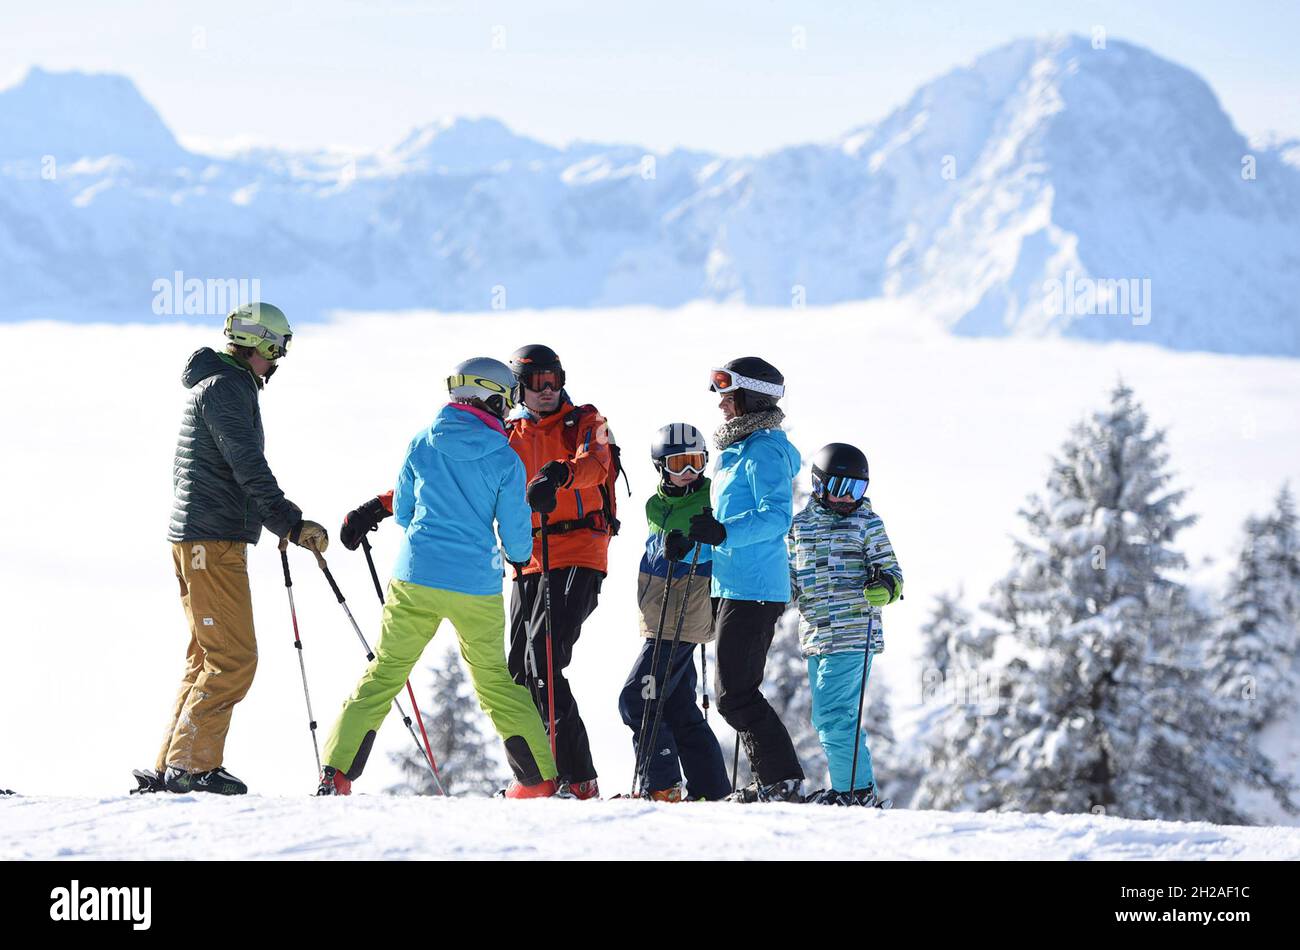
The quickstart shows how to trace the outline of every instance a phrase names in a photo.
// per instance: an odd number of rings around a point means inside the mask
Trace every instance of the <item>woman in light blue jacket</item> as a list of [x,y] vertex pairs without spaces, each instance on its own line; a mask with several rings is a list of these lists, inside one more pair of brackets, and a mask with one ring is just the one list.
[[532,556],[531,515],[525,497],[525,467],[508,442],[502,420],[512,405],[513,376],[504,364],[482,356],[458,365],[446,383],[452,401],[440,410],[434,422],[411,441],[392,496],[392,514],[404,532],[384,607],[382,628],[375,655],[340,714],[325,743],[319,795],[346,795],[363,770],[376,734],[396,696],[444,619],[452,623],[478,699],[503,741],[514,779],[505,793],[508,798],[547,797],[555,793],[556,767],[545,728],[526,688],[515,683],[508,670],[504,648],[505,618],[501,588],[505,558],[519,569]]
[[715,433],[715,444],[720,452],[711,481],[712,510],[693,517],[689,539],[713,546],[713,573],[711,591],[717,605],[715,618],[719,711],[745,744],[756,784],[733,792],[734,801],[802,801],[800,786],[804,777],[787,730],[761,691],[767,653],[791,593],[785,538],[793,519],[793,481],[800,467],[800,455],[780,427],[785,413],[775,405],[784,393],[784,377],[774,366],[757,357],[742,357],[711,373],[711,389],[720,393],[724,422]]

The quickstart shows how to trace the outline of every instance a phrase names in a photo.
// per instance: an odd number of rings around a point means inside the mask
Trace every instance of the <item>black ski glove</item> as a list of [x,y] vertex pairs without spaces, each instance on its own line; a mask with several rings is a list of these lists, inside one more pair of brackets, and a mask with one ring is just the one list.
[[339,532],[340,541],[348,551],[356,550],[365,534],[377,530],[379,523],[392,515],[378,496],[369,500],[346,515]]
[[537,475],[527,486],[527,499],[530,506],[536,512],[549,514],[556,509],[556,491],[571,480],[571,470],[564,461],[554,460],[544,465]]
[[727,536],[725,526],[713,516],[711,509],[705,509],[703,512],[691,518],[688,536],[689,540],[712,546],[716,546],[724,541]]
[[555,510],[557,504],[556,499],[556,488],[547,480],[540,477],[527,485],[526,495],[529,506],[533,511],[544,514],[549,514]]
[[687,557],[696,544],[679,530],[673,529],[665,536],[664,550],[666,556],[670,562],[680,561]]

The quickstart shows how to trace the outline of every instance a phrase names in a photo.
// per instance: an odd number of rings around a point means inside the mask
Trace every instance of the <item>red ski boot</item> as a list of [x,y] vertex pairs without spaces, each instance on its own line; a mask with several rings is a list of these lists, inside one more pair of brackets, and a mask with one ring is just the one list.
[[516,780],[512,779],[509,785],[504,791],[503,796],[507,799],[526,799],[551,797],[556,795],[556,784],[554,780],[546,780],[530,785],[522,785]]
[[350,796],[351,783],[344,773],[330,766],[324,766],[316,796]]

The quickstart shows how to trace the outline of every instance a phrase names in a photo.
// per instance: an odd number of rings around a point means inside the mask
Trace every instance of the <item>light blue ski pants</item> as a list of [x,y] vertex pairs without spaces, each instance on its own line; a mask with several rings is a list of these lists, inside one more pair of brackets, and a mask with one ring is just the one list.
[[[853,779],[853,747],[857,721],[859,697],[863,682],[863,650],[809,656],[808,665],[812,699],[812,720],[828,760],[833,789],[846,792],[851,788],[862,789],[875,782],[866,729],[862,729],[856,775]],[[867,673],[869,677],[871,660],[867,659]]]

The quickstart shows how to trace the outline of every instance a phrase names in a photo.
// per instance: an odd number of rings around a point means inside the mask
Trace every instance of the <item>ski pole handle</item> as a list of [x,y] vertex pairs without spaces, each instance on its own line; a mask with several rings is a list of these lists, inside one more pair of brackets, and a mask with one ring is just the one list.
[[286,588],[292,588],[292,583],[287,554],[287,550],[288,542],[287,538],[281,538],[279,545],[279,549],[285,585]]

